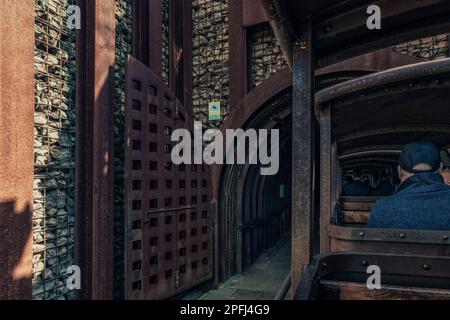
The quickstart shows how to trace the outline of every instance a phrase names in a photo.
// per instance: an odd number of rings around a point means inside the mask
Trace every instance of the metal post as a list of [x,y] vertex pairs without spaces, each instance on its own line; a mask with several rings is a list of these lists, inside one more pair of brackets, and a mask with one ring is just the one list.
[[329,239],[326,231],[330,222],[331,204],[331,184],[332,180],[331,169],[331,111],[328,105],[323,111],[321,109],[319,122],[320,126],[320,198],[320,253],[329,252]]
[[211,219],[213,226],[212,242],[214,246],[213,245],[214,267],[214,276],[213,285],[216,290],[219,286],[220,277],[219,270],[219,234],[218,211],[218,205],[217,200],[214,199],[211,203],[211,212],[212,216]]
[[77,85],[76,188],[76,211],[77,219],[76,260],[82,271],[82,287],[80,298],[100,300],[113,298],[113,226],[114,186],[113,179],[114,97],[115,29],[115,0],[78,0],[78,4],[82,9],[82,28],[77,35]]
[[293,84],[293,161],[292,166],[293,174],[292,197],[292,294],[294,295],[301,278],[312,258],[313,217],[313,163],[314,159],[313,150],[313,114],[314,98],[313,94],[314,86],[314,72],[312,38],[312,21],[310,17],[303,20],[300,26],[301,35],[293,48],[293,71],[294,75]]

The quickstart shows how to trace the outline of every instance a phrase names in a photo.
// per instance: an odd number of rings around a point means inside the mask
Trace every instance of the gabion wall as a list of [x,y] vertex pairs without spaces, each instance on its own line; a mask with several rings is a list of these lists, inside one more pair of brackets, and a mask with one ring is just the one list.
[[400,44],[393,47],[394,51],[410,55],[427,60],[434,60],[446,58],[449,56],[449,35],[437,35],[439,36],[430,37],[412,41],[410,42]]
[[72,292],[68,291],[66,284],[67,268],[74,263],[74,229],[75,219],[74,215],[75,123],[75,78],[76,74],[75,51],[75,33],[66,29],[66,9],[72,0],[35,0],[36,18],[35,68],[36,80],[35,117],[35,168],[33,222],[33,249],[34,253],[33,294],[34,299],[72,299]]
[[249,54],[249,63],[251,72],[249,76],[250,88],[256,87],[275,73],[287,67],[287,63],[278,44],[271,27],[268,23],[263,25],[254,27],[249,32],[250,51]]
[[210,102],[217,101],[221,101],[223,117],[228,114],[229,88],[229,29],[228,6],[228,0],[193,0],[193,113],[196,121],[202,121],[207,127],[218,127],[223,123],[219,121],[212,123],[208,123],[208,106]]
[[170,50],[169,41],[169,22],[170,18],[169,5],[169,0],[162,0],[162,78],[165,83],[169,85],[169,67],[170,61],[169,54]]
[[116,0],[116,39],[115,92],[115,150],[114,173],[115,181],[114,228],[114,291],[115,299],[123,299],[124,295],[124,236],[125,216],[124,199],[125,181],[124,179],[125,165],[124,161],[125,157],[125,130],[124,126],[125,120],[125,67],[127,56],[132,50],[132,28],[133,24],[132,17],[132,0]]

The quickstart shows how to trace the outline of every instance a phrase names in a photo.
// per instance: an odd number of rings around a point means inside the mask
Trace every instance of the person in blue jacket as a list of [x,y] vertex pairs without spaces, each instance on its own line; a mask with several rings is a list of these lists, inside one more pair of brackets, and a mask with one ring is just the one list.
[[442,168],[439,151],[433,143],[425,142],[420,142],[406,145],[401,153],[398,170],[401,183],[396,190],[393,195],[382,199],[375,204],[372,210],[368,225],[369,228],[380,228],[445,231],[450,230],[450,186],[446,185],[440,172]]

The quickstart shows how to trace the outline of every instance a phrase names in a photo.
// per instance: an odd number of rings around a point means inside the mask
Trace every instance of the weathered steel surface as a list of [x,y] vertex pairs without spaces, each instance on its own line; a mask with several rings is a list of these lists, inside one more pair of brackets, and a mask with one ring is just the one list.
[[313,150],[314,134],[313,112],[314,108],[314,60],[312,42],[312,18],[307,18],[302,23],[300,40],[294,46],[294,68],[292,120],[293,124],[292,141],[292,172],[294,172],[292,183],[292,292],[295,293],[303,273],[311,261],[312,257],[314,209],[313,204],[314,199],[313,184],[313,170],[315,159]]
[[[385,243],[402,243],[410,245],[410,249],[404,252],[405,254],[409,252],[414,253],[414,245],[418,244],[446,246],[448,252],[450,249],[450,232],[446,231],[423,231],[405,230],[383,229],[355,228],[345,227],[330,225],[327,231],[329,236],[334,239],[345,240],[356,243],[360,241],[365,242],[368,250],[363,252],[374,252],[370,250],[371,244],[379,243],[379,249],[385,249],[387,254],[392,248],[387,247]],[[429,252],[427,255],[441,255],[443,254]],[[380,244],[382,242],[384,246]]]
[[359,0],[345,1],[329,0],[313,1],[279,0],[262,0],[265,5],[267,14],[283,50],[288,57],[288,61],[292,61],[291,43],[295,42],[302,31],[300,25],[303,18],[311,14],[315,16],[314,26],[315,32],[315,38],[314,45],[317,50],[317,63],[320,67],[328,65],[371,51],[387,47],[396,43],[412,40],[431,35],[448,32],[450,25],[450,8],[446,0],[433,0],[415,1],[405,0],[375,1],[369,4],[379,5],[383,13],[382,29],[374,32],[366,27],[368,3]]
[[450,59],[439,60],[408,65],[376,73],[360,78],[348,81],[319,91],[316,95],[316,102],[318,106],[330,101],[343,97],[356,94],[368,90],[375,90],[380,87],[385,88],[403,82],[411,83],[420,80],[425,81],[431,78],[434,80],[429,83],[435,82],[437,85],[439,78],[448,78],[450,70]]
[[[188,113],[192,115],[192,87],[193,83],[192,72],[192,52],[193,48],[192,39],[192,1],[188,0],[170,0],[169,5],[169,86],[183,105]],[[149,33],[158,33],[160,29],[151,29]]]
[[[222,280],[226,279],[242,267],[241,259],[242,255],[240,240],[241,230],[236,229],[242,224],[242,217],[244,197],[242,195],[244,191],[245,178],[248,172],[248,166],[223,166],[215,165],[213,173],[213,182],[214,193],[219,201],[219,208],[220,252],[224,253],[220,257],[220,275]],[[289,77],[290,72],[286,70],[271,77],[272,81],[266,81],[246,95],[244,99],[240,101],[236,108],[236,112],[232,111],[231,115],[225,120],[225,125],[221,130],[252,127],[253,128],[272,127],[274,114],[283,119],[290,115],[291,95],[289,87],[291,81]],[[290,130],[286,127],[287,134],[280,136],[281,144],[290,142]],[[257,204],[261,199],[255,200],[255,193],[245,199]],[[256,184],[260,181],[256,179]]]
[[127,299],[165,299],[213,278],[213,235],[212,228],[214,216],[210,212],[211,191],[208,167],[200,165],[177,166],[172,163],[171,152],[173,145],[171,138],[172,131],[179,128],[185,128],[192,132],[193,126],[191,117],[170,88],[166,86],[158,75],[133,57],[129,57],[127,64],[126,145],[126,269],[125,291]]
[[162,5],[161,0],[134,0],[133,5],[134,18],[133,21],[133,55],[143,63],[151,68],[155,73],[160,74],[162,73],[162,20]]
[[0,300],[17,299],[31,299],[32,291],[32,212],[34,148],[34,2],[26,0],[0,2],[0,68],[0,129],[2,136],[0,143],[0,233],[1,237],[0,246]]
[[243,26],[242,17],[243,5],[243,1],[239,0],[229,0],[229,15],[230,35],[233,37],[229,44],[230,48],[230,60],[229,64],[230,72],[230,94],[229,103],[232,108],[237,105],[240,100],[244,98],[247,92],[248,81],[247,76],[248,76],[247,67],[247,52],[246,31]]
[[247,1],[242,1],[243,5],[242,16],[243,26],[247,28],[255,25],[263,23],[268,21],[267,16],[262,5],[261,0],[245,0]]
[[77,263],[82,268],[82,288],[80,298],[85,299],[113,299],[113,208],[114,204],[113,179],[113,169],[114,105],[113,101],[115,50],[115,0],[78,0],[82,13],[82,28],[77,35],[77,108],[76,181],[77,249],[76,257]]
[[320,126],[320,192],[321,196],[320,203],[320,252],[324,253],[329,251],[329,239],[326,233],[326,227],[331,223],[332,207],[332,191],[331,193],[332,185],[332,174],[331,170],[332,166],[331,159],[332,161],[332,149],[331,114],[329,109],[323,111],[321,115],[319,124]]
[[[320,117],[324,109],[331,108],[333,137],[337,138],[339,155],[346,154],[359,153],[374,150],[393,150],[400,149],[406,143],[416,140],[431,140],[440,146],[448,145],[448,133],[450,129],[450,122],[447,118],[450,81],[449,75],[450,65],[450,59],[444,59],[439,61],[426,62],[397,68],[365,76],[356,80],[351,80],[320,90],[316,95],[316,115]],[[423,105],[427,105],[427,112],[423,111]]]
[[410,291],[413,295],[416,291],[421,292],[420,288],[434,289],[438,285],[437,293],[450,295],[450,257],[444,257],[404,256],[392,254],[348,253],[338,253],[317,256],[314,260],[296,292],[295,299],[300,300],[304,300],[315,299],[320,297],[321,284],[325,281],[338,281],[342,283],[346,281],[345,275],[349,277],[347,280],[354,283],[360,283],[367,280],[367,268],[371,265],[376,265],[380,267],[384,275],[383,282],[384,286],[408,281],[408,287],[400,286],[398,287]]

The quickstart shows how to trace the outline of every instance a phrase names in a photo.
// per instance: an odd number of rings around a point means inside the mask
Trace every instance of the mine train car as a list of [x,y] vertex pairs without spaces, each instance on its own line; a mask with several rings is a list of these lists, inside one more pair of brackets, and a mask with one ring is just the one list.
[[[383,195],[364,197],[346,197],[342,192],[346,176],[356,168],[361,170],[364,182],[373,187],[380,183],[380,172],[384,172],[395,186],[398,182],[396,171],[400,150],[406,143],[424,140],[434,142],[440,149],[448,151],[450,132],[449,102],[450,94],[450,58],[441,60],[410,65],[369,75],[362,78],[333,86],[316,93],[316,108],[321,128],[321,142],[330,141],[329,149],[322,145],[321,152],[321,168],[331,168],[322,171],[320,197],[320,238],[322,255],[316,256],[305,273],[296,294],[296,299],[450,299],[450,230],[444,231],[377,229],[366,228],[373,206]],[[367,269],[374,265],[380,268],[381,289],[368,289],[367,282],[372,273]],[[379,80],[383,87],[374,86]]]
[[[450,299],[450,231],[371,229],[366,227],[373,204],[381,197],[344,197],[341,192],[345,177],[356,168],[361,168],[368,184],[376,185],[383,170],[395,184],[399,153],[405,144],[418,141],[432,141],[442,150],[448,150],[450,145],[450,58],[425,59],[421,62],[370,74],[314,91],[314,79],[310,75],[317,69],[365,53],[434,35],[450,33],[450,1],[371,1],[381,9],[382,28],[374,31],[366,26],[368,4],[364,1],[317,1],[265,0],[265,6],[276,34],[292,67],[294,76],[293,123],[293,172],[302,172],[293,181],[293,197],[292,298],[297,299]],[[381,288],[372,291],[367,284],[369,267],[375,265],[381,269]]]

